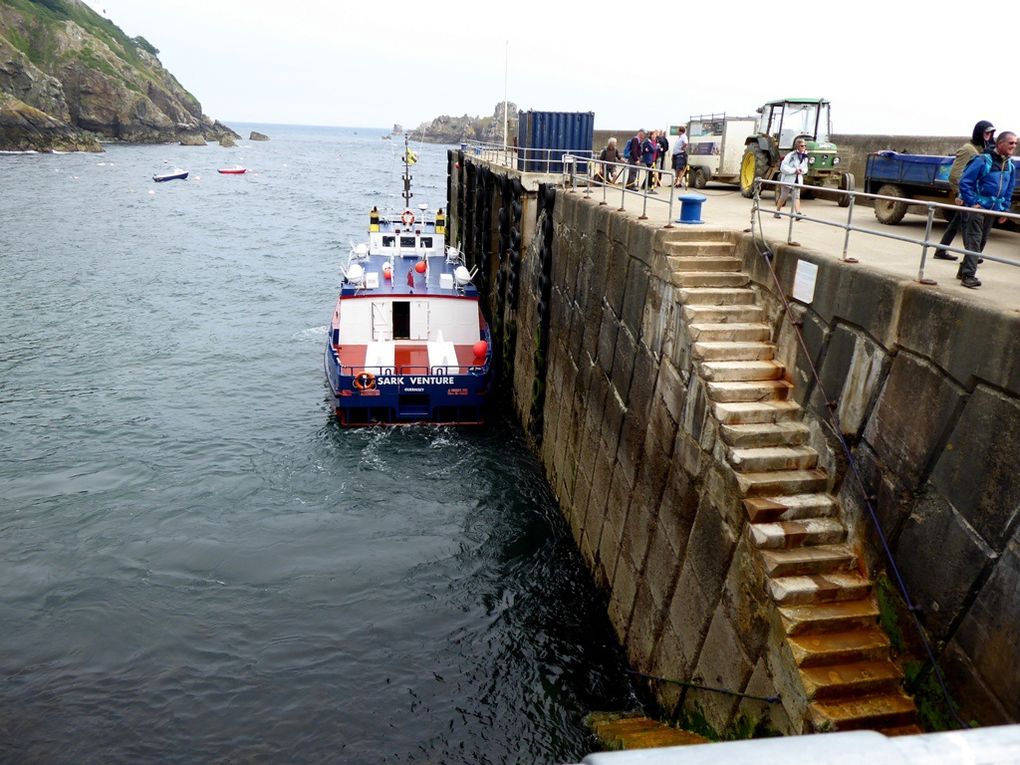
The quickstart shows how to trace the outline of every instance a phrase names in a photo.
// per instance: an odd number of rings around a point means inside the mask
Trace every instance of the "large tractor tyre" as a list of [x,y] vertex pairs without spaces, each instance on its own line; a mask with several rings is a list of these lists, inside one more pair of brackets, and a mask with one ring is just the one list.
[[[874,209],[876,218],[883,224],[891,225],[898,224],[903,218],[907,211],[907,202],[880,199],[876,199]],[[885,184],[878,189],[878,195],[903,199],[905,195],[902,189],[894,184]]]
[[761,148],[755,144],[750,144],[745,147],[745,152],[742,159],[740,171],[740,184],[742,197],[751,198],[754,193],[754,182],[765,175],[769,166],[769,161],[767,156]]
[[699,190],[705,188],[708,179],[706,170],[700,167],[694,167],[690,169],[690,183],[692,187]]
[[[839,184],[840,191],[853,191],[855,187],[855,178],[853,173],[841,173]],[[837,203],[839,207],[848,207],[850,202],[850,198],[849,194],[841,194],[837,194]]]

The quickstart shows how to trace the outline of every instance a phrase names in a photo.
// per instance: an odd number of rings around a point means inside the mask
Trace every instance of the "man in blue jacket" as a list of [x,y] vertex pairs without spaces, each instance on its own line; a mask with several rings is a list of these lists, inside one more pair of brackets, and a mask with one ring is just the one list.
[[[994,149],[985,152],[970,162],[960,179],[959,190],[964,208],[1006,212],[1010,210],[1015,182],[1015,170],[1011,157],[1017,145],[1016,133],[1003,130],[996,138]],[[995,215],[965,212],[962,221],[964,244],[968,251],[957,274],[963,286],[970,288],[981,287],[981,282],[976,276],[978,254],[983,252]]]

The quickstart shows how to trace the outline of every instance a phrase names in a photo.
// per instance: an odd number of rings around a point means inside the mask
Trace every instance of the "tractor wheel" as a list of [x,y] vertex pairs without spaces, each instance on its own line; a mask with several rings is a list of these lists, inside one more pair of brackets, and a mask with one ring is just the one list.
[[[907,212],[907,203],[903,201],[896,201],[876,199],[874,208],[876,217],[881,223],[891,225],[899,223]],[[905,194],[901,188],[894,184],[885,184],[879,188],[877,193],[881,196],[904,198]]]
[[[855,179],[853,174],[849,173],[843,173],[840,175],[839,188],[842,191],[854,191]],[[848,207],[850,199],[849,195],[840,193],[837,197],[837,203],[839,207]]]
[[691,169],[691,186],[696,189],[704,189],[707,183],[707,171],[700,167],[695,167]]
[[740,178],[741,194],[746,198],[751,198],[754,193],[754,184],[755,180],[762,177],[766,174],[769,164],[768,157],[760,147],[753,143],[745,146],[745,152],[742,159],[740,171]]

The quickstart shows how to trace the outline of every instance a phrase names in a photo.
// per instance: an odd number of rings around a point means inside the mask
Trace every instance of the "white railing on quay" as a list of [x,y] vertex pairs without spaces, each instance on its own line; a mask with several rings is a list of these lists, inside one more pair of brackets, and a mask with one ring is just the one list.
[[[1013,220],[1020,226],[1020,215],[929,201],[886,196],[858,191],[796,184],[770,180],[756,179],[751,212],[752,229],[759,220],[761,213],[789,218],[786,244],[793,246],[800,246],[793,239],[793,221],[815,224],[843,229],[845,233],[841,260],[853,264],[858,260],[848,256],[851,232],[914,244],[921,248],[917,282],[924,284],[936,284],[935,280],[927,279],[924,274],[930,249],[942,250],[964,256],[968,254],[1007,265],[1020,267],[1020,260],[1007,258],[947,245],[932,239],[932,230],[936,213],[941,209],[947,218],[962,212]],[[771,187],[777,195],[783,186],[826,195],[847,195],[849,199],[846,222],[838,222],[789,211],[778,211],[761,205],[761,192],[763,187]],[[924,234],[922,238],[856,225],[854,221],[855,203],[859,199],[905,204],[909,207],[924,207],[926,219]],[[870,212],[873,207],[866,207]]]

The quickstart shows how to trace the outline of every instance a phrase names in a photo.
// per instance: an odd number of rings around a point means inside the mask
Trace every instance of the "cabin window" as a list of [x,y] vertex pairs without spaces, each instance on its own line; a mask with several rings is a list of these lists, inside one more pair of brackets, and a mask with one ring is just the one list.
[[415,237],[411,236],[400,236],[400,244],[401,248],[415,248],[416,244]]
[[382,236],[382,246],[385,248],[391,248],[395,246],[396,238],[395,236]]
[[393,328],[393,339],[410,339],[410,302],[406,301],[394,301],[392,310]]
[[423,248],[429,249],[433,249],[433,239],[431,236],[427,237],[422,236],[420,241]]

